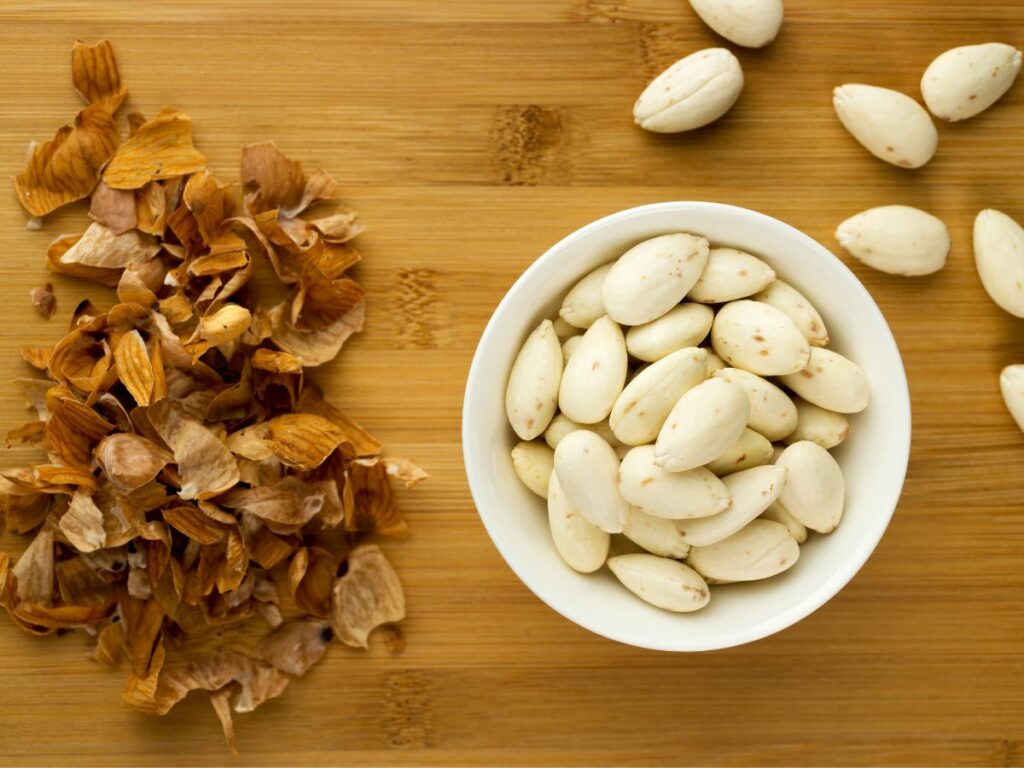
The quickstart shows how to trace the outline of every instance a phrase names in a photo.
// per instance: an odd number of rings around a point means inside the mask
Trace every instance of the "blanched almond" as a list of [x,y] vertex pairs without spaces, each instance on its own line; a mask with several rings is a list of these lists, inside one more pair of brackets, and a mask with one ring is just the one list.
[[542,442],[536,441],[524,441],[519,443],[513,448],[511,455],[515,471],[520,480],[532,491],[543,498],[547,498],[549,479],[553,469],[554,454],[552,449]]
[[718,378],[724,379],[740,386],[746,394],[750,403],[749,427],[771,441],[780,440],[793,431],[797,424],[797,410],[791,398],[776,385],[757,375],[738,368],[725,368],[713,374]]
[[690,4],[703,21],[714,31],[737,45],[752,48],[760,48],[775,40],[783,21],[783,0],[690,0]]
[[693,347],[679,350],[646,367],[631,380],[617,400],[609,418],[609,424],[616,437],[624,444],[639,445],[654,441],[672,408],[684,393],[705,379],[705,352],[698,348]]
[[909,276],[927,275],[940,270],[945,264],[950,248],[950,236],[946,225],[938,218],[920,209],[901,205],[891,205],[866,210],[842,222],[834,233],[841,246],[853,256],[868,266],[890,274]]
[[573,336],[580,335],[579,328],[571,325],[562,318],[559,317],[553,321],[553,326],[556,336],[563,345],[566,340]]
[[774,307],[791,318],[812,346],[827,346],[829,338],[823,319],[816,309],[799,291],[777,277],[765,290],[755,295],[753,299]]
[[797,373],[779,377],[782,383],[805,400],[824,409],[846,414],[860,412],[867,407],[870,397],[868,381],[859,367],[848,359],[833,351],[815,347],[805,368]]
[[680,522],[679,527],[683,539],[692,546],[706,546],[722,540],[734,534],[760,515],[771,504],[777,500],[786,483],[788,471],[783,466],[765,465],[738,472],[725,478],[724,483],[732,500],[730,508],[716,515]]
[[[563,414],[557,414],[552,420],[544,435],[545,442],[554,450],[559,442],[568,434],[579,429],[586,429],[596,433],[612,446],[618,454],[623,444],[616,438],[607,421],[584,425],[575,423]],[[627,451],[629,446],[624,446]]]
[[595,269],[579,281],[566,295],[559,310],[559,317],[576,328],[588,328],[598,319],[605,314],[602,298],[602,287],[605,278],[613,265],[609,263]]
[[650,553],[663,557],[682,559],[686,557],[690,547],[683,539],[676,521],[649,515],[635,507],[631,507],[622,534],[627,538]]
[[912,98],[896,91],[863,84],[846,84],[834,89],[833,105],[841,122],[854,138],[879,159],[904,168],[917,168],[927,163],[935,153],[938,143],[938,134],[927,111]]
[[785,443],[791,443],[807,440],[815,443],[826,449],[830,449],[842,443],[849,436],[850,426],[848,419],[842,414],[821,408],[802,399],[798,398],[795,402],[797,413],[797,426],[791,434],[785,437]]
[[706,352],[706,361],[707,377],[711,378],[715,372],[723,369],[727,367],[725,361],[715,353],[713,349],[706,347],[700,347]]
[[721,379],[714,378],[706,380],[684,394],[673,408],[659,434],[655,446],[655,464],[670,472],[680,472],[702,466],[720,456],[740,437],[747,423],[750,407],[744,391],[736,385]]
[[704,607],[710,601],[710,592],[704,580],[690,567],[678,561],[649,554],[638,553],[613,556],[607,562],[610,570],[625,587],[645,601],[663,609],[676,612],[690,612]]
[[566,339],[562,344],[562,352],[564,361],[567,363],[572,354],[582,339],[582,335],[575,335]]
[[559,442],[554,455],[554,466],[562,488],[570,503],[583,517],[606,532],[613,533],[620,532],[628,511],[628,504],[619,493],[618,484],[619,461],[612,447],[599,436],[588,430],[577,430],[567,435]]
[[652,81],[637,100],[633,110],[635,122],[646,130],[662,133],[672,133],[695,129],[715,121],[727,112],[739,97],[744,85],[743,73],[739,62],[731,52],[721,47],[698,51],[676,62]]
[[806,367],[810,351],[808,342],[796,324],[783,312],[765,303],[749,300],[740,300],[724,305],[715,317],[711,332],[712,343],[716,352],[729,364],[762,376],[790,374]]
[[1009,90],[1021,69],[1021,52],[1012,46],[1001,43],[988,43],[954,48],[939,55],[927,68],[921,80],[922,95],[929,110],[937,117],[951,121],[967,119],[980,113],[993,104]]
[[726,539],[711,545],[691,548],[687,561],[692,567],[705,577],[720,582],[736,582],[757,580],[771,577],[790,568],[799,559],[800,547],[782,524],[769,520],[754,520],[741,530]]
[[632,327],[626,333],[626,347],[629,354],[636,358],[649,362],[654,362],[678,350],[695,346],[705,339],[712,326],[715,314],[709,307],[694,303],[684,303],[675,307],[659,318],[649,323]]
[[553,473],[550,479],[548,495],[548,514],[549,526],[555,547],[562,559],[573,569],[583,573],[593,572],[601,568],[607,557],[610,544],[610,535],[587,521],[571,504],[560,486],[557,475]]
[[807,540],[808,534],[807,528],[778,504],[773,502],[762,514],[761,519],[770,520],[784,525],[792,537],[799,543],[803,543]]
[[654,447],[649,445],[632,448],[622,460],[619,475],[619,491],[628,502],[647,514],[668,519],[686,519],[713,515],[730,508],[729,494],[723,482],[703,466],[684,472],[668,472],[655,463]]
[[780,505],[806,527],[821,533],[829,533],[838,525],[843,512],[845,496],[845,485],[840,466],[827,450],[809,441],[800,441],[786,448],[776,462],[776,466],[785,467],[789,472],[786,484],[779,499]]
[[[562,375],[558,398],[559,409],[569,418],[578,423],[589,424],[601,421],[607,417],[623,388],[627,372],[627,355],[621,327],[605,315],[592,324],[574,350]],[[563,355],[559,347],[559,359]]]
[[1024,229],[1016,221],[1000,211],[989,209],[979,212],[974,224],[973,241],[976,267],[983,286],[994,302],[1007,312],[1017,317],[1024,318]]
[[659,318],[679,303],[696,282],[708,261],[709,245],[705,238],[683,233],[676,233],[653,238],[640,243],[629,250],[614,262],[603,283],[602,298],[607,314],[614,320],[625,325],[640,325]]
[[1000,377],[1000,386],[1005,405],[1020,429],[1024,432],[1024,364],[1016,364],[1005,367],[1002,371]]
[[510,374],[506,392],[506,412],[510,423],[517,435],[523,440],[532,440],[543,432],[553,417],[558,396],[563,365],[562,352],[551,321],[545,319],[529,336],[516,358]]
[[722,477],[737,472],[765,464],[771,463],[774,453],[774,449],[771,442],[757,432],[748,428],[741,435],[733,445],[717,458],[707,464],[707,468],[717,476]]
[[707,264],[699,279],[687,294],[689,301],[710,304],[724,303],[750,296],[766,288],[775,278],[775,271],[760,259],[748,253],[730,248],[710,248]]

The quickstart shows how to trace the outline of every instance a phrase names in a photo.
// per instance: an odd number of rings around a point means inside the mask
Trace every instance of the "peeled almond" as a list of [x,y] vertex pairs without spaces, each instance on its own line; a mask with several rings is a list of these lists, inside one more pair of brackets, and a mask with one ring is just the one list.
[[511,453],[514,470],[521,481],[532,491],[543,498],[547,498],[549,481],[553,468],[554,454],[552,449],[542,442],[534,441],[517,443]]
[[569,419],[563,414],[557,414],[552,420],[544,434],[544,440],[553,451],[562,439],[571,432],[581,429],[586,429],[596,433],[617,450],[621,444],[612,431],[607,421],[584,425],[578,424]]
[[672,520],[649,515],[632,506],[622,532],[625,537],[652,554],[664,557],[679,559],[685,558],[690,547],[683,539],[677,523]]
[[582,573],[591,573],[601,568],[607,557],[610,544],[609,534],[587,521],[572,505],[561,488],[557,475],[553,473],[550,478],[548,493],[548,513],[549,525],[555,547],[561,557],[570,567]]
[[757,301],[741,300],[727,304],[721,308],[715,318],[711,332],[712,343],[716,352],[730,365],[762,376],[791,374],[803,369],[807,364],[810,352],[809,344],[801,331],[787,315],[771,306]]
[[846,84],[834,89],[833,105],[842,124],[867,150],[880,159],[903,168],[918,168],[927,163],[935,153],[938,143],[938,134],[927,111],[912,98],[896,91],[863,84]]
[[567,435],[559,442],[554,455],[554,466],[562,488],[570,503],[584,518],[608,533],[620,533],[628,511],[628,504],[619,493],[618,484],[619,460],[611,446],[596,434],[588,430],[578,430]]
[[[573,352],[562,375],[558,398],[559,409],[569,418],[581,424],[592,424],[607,418],[616,400],[622,391],[627,373],[627,353],[621,328],[607,315],[592,323]],[[563,356],[559,348],[559,359]]]
[[679,303],[700,277],[708,260],[709,244],[705,238],[685,233],[677,233],[656,237],[640,243],[629,250],[613,263],[603,282],[602,299],[607,314],[614,320],[625,325],[641,325],[659,318]]
[[740,530],[760,515],[778,498],[786,483],[787,471],[784,466],[764,465],[738,472],[724,479],[724,483],[732,500],[730,508],[713,516],[689,520],[678,524],[683,538],[690,546],[706,546],[725,539]]
[[722,477],[744,470],[766,464],[771,463],[774,453],[774,449],[771,442],[761,434],[748,428],[744,430],[740,437],[734,444],[721,455],[707,464],[707,468],[717,476]]
[[791,434],[785,437],[785,443],[792,443],[807,440],[815,443],[826,449],[830,449],[840,444],[849,436],[850,426],[848,419],[842,414],[824,409],[799,398],[795,402],[797,414],[797,425]]
[[718,371],[727,367],[725,361],[714,352],[713,349],[702,347],[706,354],[706,363],[707,377],[710,378]]
[[1024,432],[1024,364],[1016,364],[1005,367],[1002,371],[1000,377],[1000,385],[1002,396],[1008,410],[1020,429]]
[[802,544],[807,540],[808,534],[807,528],[778,504],[775,503],[771,505],[762,513],[761,518],[766,520],[770,520],[784,525],[790,534],[797,542]]
[[562,351],[550,320],[544,320],[529,336],[516,358],[511,371],[506,392],[506,412],[510,423],[517,435],[523,440],[531,440],[543,433],[554,414],[562,371]]
[[928,108],[935,116],[948,121],[964,120],[979,114],[993,104],[1009,90],[1021,69],[1022,60],[1021,51],[1002,43],[987,43],[954,48],[939,55],[927,68],[921,80],[922,96]]
[[907,276],[930,275],[945,266],[951,243],[948,229],[940,219],[920,209],[901,205],[891,205],[866,210],[842,222],[837,229],[835,235],[841,246],[853,256],[868,266],[886,273]]
[[607,562],[610,570],[625,587],[645,601],[663,609],[675,612],[690,612],[704,607],[710,601],[710,592],[705,581],[690,567],[678,561],[649,554],[636,553],[610,557]]
[[622,460],[619,475],[619,493],[631,504],[650,515],[675,520],[702,517],[713,515],[728,509],[731,503],[727,489],[723,482],[707,469],[699,467],[683,472],[669,472],[656,465],[654,446],[647,445],[631,449]]
[[571,337],[579,335],[579,328],[570,324],[561,317],[559,317],[553,321],[553,328],[558,339],[562,344]]
[[829,338],[823,319],[816,309],[799,291],[777,277],[765,290],[755,295],[753,299],[769,305],[789,316],[801,331],[811,346],[827,346]]
[[714,314],[710,308],[696,303],[683,303],[652,322],[630,328],[626,334],[626,345],[628,353],[638,359],[649,362],[655,362],[678,350],[696,346],[705,339],[712,326]]
[[750,409],[748,400],[742,388],[725,380],[714,378],[703,382],[684,394],[673,408],[659,434],[655,446],[655,464],[670,472],[680,472],[701,466],[717,458],[738,440],[746,425]]
[[780,440],[792,432],[797,424],[798,414],[792,399],[780,388],[763,378],[744,370],[736,368],[725,368],[713,374],[718,378],[724,379],[740,386],[746,394],[750,403],[749,427],[771,441]]
[[633,110],[635,122],[645,130],[662,133],[673,133],[696,129],[717,120],[729,110],[738,98],[744,86],[743,72],[739,62],[731,52],[722,48],[713,48],[696,52],[676,62],[658,76],[648,85],[635,104]]
[[838,525],[843,512],[845,496],[845,485],[840,466],[827,450],[816,444],[808,441],[801,441],[786,448],[776,462],[776,466],[785,467],[789,472],[786,483],[779,498],[780,505],[806,527],[821,533],[829,533]]
[[726,539],[711,545],[691,548],[687,561],[693,568],[706,578],[721,582],[738,582],[765,579],[787,570],[798,560],[800,551],[799,545],[782,524],[769,520],[754,520],[741,530]]
[[1016,221],[1000,211],[989,209],[980,212],[974,222],[973,241],[976,267],[983,286],[994,302],[1007,312],[1017,317],[1024,318],[1024,229]]
[[760,48],[772,42],[780,30],[783,20],[783,0],[690,0],[690,4],[701,19],[716,33],[738,45],[751,48]]
[[567,363],[572,354],[582,339],[582,335],[577,335],[567,338],[562,344],[562,348],[563,360]]
[[602,300],[602,286],[605,278],[611,268],[612,264],[606,264],[596,269],[580,280],[566,295],[559,310],[559,317],[576,328],[588,328],[598,319],[606,313]]
[[750,296],[766,288],[775,278],[775,271],[760,259],[748,253],[730,248],[710,248],[707,264],[700,278],[686,296],[691,301],[708,304],[724,303]]
[[867,407],[870,397],[868,381],[859,367],[847,358],[833,351],[821,348],[812,348],[809,361],[803,370],[780,378],[781,382],[792,391],[809,402],[822,408],[844,414],[860,412]]
[[642,370],[627,385],[613,407],[609,420],[612,431],[621,442],[630,445],[639,445],[653,441],[657,436],[671,409],[685,392],[705,380],[705,352],[698,348],[692,347],[674,352]]

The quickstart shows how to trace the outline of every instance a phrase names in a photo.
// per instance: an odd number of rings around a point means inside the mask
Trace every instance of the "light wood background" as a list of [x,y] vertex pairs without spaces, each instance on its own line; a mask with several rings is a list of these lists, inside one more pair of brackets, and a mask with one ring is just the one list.
[[[680,0],[373,0],[91,3],[5,0],[0,11],[0,177],[19,170],[28,140],[46,138],[79,108],[68,77],[73,39],[112,39],[135,106],[150,114],[171,103],[192,115],[198,144],[221,176],[235,176],[240,143],[274,138],[286,153],[334,173],[371,228],[360,240],[366,258],[358,273],[370,296],[369,329],[317,376],[328,390],[393,449],[426,465],[433,478],[403,500],[415,532],[390,548],[409,592],[408,649],[392,657],[380,645],[363,655],[340,647],[277,700],[237,722],[240,758],[228,755],[208,703],[196,696],[159,721],[129,712],[117,700],[123,676],[85,661],[82,638],[30,639],[0,618],[0,761],[10,764],[162,765],[493,764],[1024,764],[1024,439],[1001,406],[996,375],[1003,364],[1024,361],[1024,326],[987,301],[973,268],[969,228],[978,209],[995,206],[1024,221],[1024,83],[978,119],[940,127],[940,152],[922,171],[899,170],[874,160],[843,131],[829,106],[832,86],[854,80],[915,94],[924,67],[946,47],[995,39],[1024,46],[1024,7],[1019,0],[788,0],[782,36],[764,51],[739,51],[748,86],[729,116],[703,132],[672,137],[648,135],[632,126],[631,103],[652,76],[687,52],[721,43]],[[835,224],[865,207],[898,202],[924,207],[946,220],[955,241],[949,265],[936,276],[912,280],[888,277],[851,264],[879,302],[903,350],[914,401],[914,446],[904,496],[889,531],[867,566],[841,594],[801,624],[752,646],[698,655],[662,654],[615,645],[573,626],[537,601],[504,565],[477,519],[462,471],[459,434],[464,379],[476,341],[493,307],[521,271],[555,240],[599,216],[633,205],[673,199],[715,200],[748,206],[782,218],[832,248]],[[79,207],[49,218],[42,233],[28,232],[10,188],[0,196],[0,382],[27,374],[16,348],[56,340],[76,300],[105,290],[55,279],[61,312],[48,324],[31,311],[26,291],[47,279],[42,255],[52,235],[84,226]],[[7,385],[0,387],[0,425],[18,423],[26,412]]]

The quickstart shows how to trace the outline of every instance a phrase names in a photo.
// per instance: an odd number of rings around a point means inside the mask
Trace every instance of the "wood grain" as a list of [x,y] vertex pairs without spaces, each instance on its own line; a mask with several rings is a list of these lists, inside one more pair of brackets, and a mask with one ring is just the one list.
[[[630,105],[650,77],[688,51],[720,43],[680,0],[430,0],[91,3],[24,0],[0,8],[0,177],[18,172],[28,140],[46,138],[78,108],[69,77],[69,51],[74,38],[113,40],[133,106],[149,113],[171,103],[193,116],[198,143],[220,175],[235,176],[240,143],[274,138],[287,153],[334,173],[369,224],[359,276],[370,294],[369,327],[318,379],[393,450],[424,463],[433,479],[403,500],[415,533],[390,549],[409,591],[408,649],[393,657],[379,643],[366,655],[339,648],[280,698],[236,723],[241,757],[228,755],[206,701],[189,699],[162,720],[140,717],[117,702],[122,675],[86,662],[82,637],[31,640],[0,619],[0,763],[26,765],[624,764],[1024,765],[1024,440],[999,401],[997,371],[1024,358],[1024,326],[988,302],[972,266],[969,228],[978,209],[995,206],[1024,221],[1024,85],[973,121],[940,127],[940,151],[927,168],[910,173],[873,160],[840,127],[829,106],[832,86],[859,80],[915,93],[922,70],[945,47],[994,39],[1024,46],[1024,8],[1018,0],[788,0],[784,32],[768,50],[739,52],[748,86],[728,118],[693,135],[653,137],[631,125]],[[477,338],[496,303],[523,268],[557,239],[596,217],[636,204],[673,199],[715,200],[748,206],[788,221],[835,250],[832,230],[841,219],[868,206],[899,202],[926,207],[949,223],[955,247],[945,271],[917,281],[888,277],[851,264],[882,307],[904,352],[914,406],[914,445],[905,494],[889,531],[867,566],[839,596],[801,624],[752,646],[696,655],[659,654],[611,644],[566,622],[535,599],[503,564],[478,521],[462,473],[458,426],[464,379]],[[49,324],[31,312],[26,292],[47,279],[43,251],[51,236],[83,227],[84,210],[77,206],[46,219],[43,233],[28,232],[11,191],[0,206],[0,277],[5,321],[0,327],[0,382],[28,374],[16,356],[19,345],[53,343],[77,300],[104,290],[54,279],[61,310]],[[0,387],[0,425],[18,423],[25,412],[16,394]]]

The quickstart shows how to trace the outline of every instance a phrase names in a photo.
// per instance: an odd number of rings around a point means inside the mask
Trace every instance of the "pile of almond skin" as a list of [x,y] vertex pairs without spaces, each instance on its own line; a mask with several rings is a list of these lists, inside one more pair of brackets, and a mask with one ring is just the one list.
[[[0,554],[0,602],[21,629],[37,636],[78,629],[94,639],[93,657],[103,664],[128,666],[123,701],[144,713],[164,714],[193,690],[206,691],[232,745],[232,712],[249,712],[280,693],[322,656],[332,640],[365,649],[372,629],[386,624],[389,648],[402,645],[395,623],[405,616],[404,594],[394,569],[368,534],[402,535],[407,528],[392,498],[392,477],[410,486],[426,475],[409,461],[382,457],[380,443],[329,401],[306,376],[306,369],[332,361],[348,337],[363,328],[364,292],[346,273],[361,257],[350,242],[362,229],[348,211],[303,217],[318,203],[338,199],[337,184],[322,170],[308,174],[269,143],[243,147],[240,186],[216,179],[193,143],[189,116],[168,107],[150,119],[131,111],[125,138],[115,117],[126,95],[110,44],[74,44],[72,82],[87,105],[52,140],[31,147],[25,170],[14,179],[18,200],[31,217],[42,217],[65,204],[88,197],[92,222],[81,234],[60,237],[48,247],[50,271],[116,288],[115,304],[102,313],[87,302],[74,309],[69,329],[52,348],[24,348],[23,357],[40,375],[18,381],[34,413],[32,421],[8,432],[7,441],[39,449],[39,463],[4,472],[0,497],[5,529],[28,538],[27,549],[15,560]],[[261,267],[287,298],[264,307],[249,278]],[[48,286],[33,293],[34,304],[46,316],[56,305]]]

